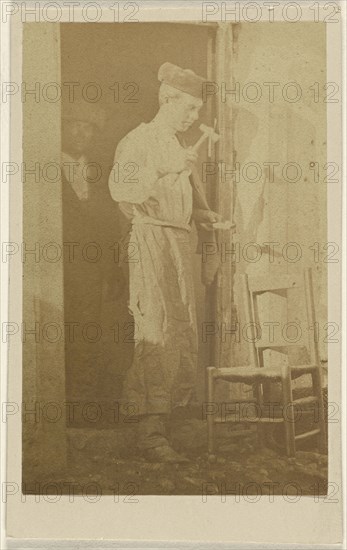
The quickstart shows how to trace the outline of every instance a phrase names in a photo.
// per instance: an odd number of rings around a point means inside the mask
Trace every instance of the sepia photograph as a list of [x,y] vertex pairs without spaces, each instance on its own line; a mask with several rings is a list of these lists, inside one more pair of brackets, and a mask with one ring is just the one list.
[[[22,153],[3,167],[3,178],[21,188],[22,198],[16,205],[23,220],[21,241],[11,237],[3,246],[3,259],[21,264],[20,316],[11,315],[3,327],[3,338],[16,353],[18,365],[8,376],[12,385],[21,369],[21,404],[5,404],[6,419],[21,416],[21,483],[17,494],[52,503],[67,495],[93,503],[105,496],[135,504],[144,496],[199,497],[199,501],[256,503],[265,497],[271,502],[278,497],[290,505],[301,500],[333,502],[340,491],[330,474],[332,429],[339,430],[341,403],[330,391],[329,367],[338,386],[342,366],[336,362],[341,336],[340,317],[332,316],[330,292],[334,289],[339,304],[341,289],[331,283],[340,279],[341,243],[329,233],[329,218],[340,219],[341,167],[331,155],[329,121],[331,109],[341,109],[341,87],[328,77],[328,23],[311,9],[311,19],[299,20],[297,4],[292,2],[277,20],[256,19],[255,3],[240,11],[239,18],[230,16],[227,3],[199,3],[200,18],[137,19],[143,7],[134,2],[120,5],[114,21],[92,20],[94,2],[82,21],[47,19],[22,21],[20,82],[4,82],[2,98],[21,101]],[[340,454],[340,437],[335,437],[335,452]],[[340,17],[334,9],[328,18]]]
[[[52,25],[42,30],[28,24],[24,28],[24,55],[32,53],[36,41],[44,48],[59,35],[60,49],[54,63],[60,66],[61,86],[40,82],[37,93],[53,99],[62,90],[60,120],[56,102],[47,102],[55,144],[43,128],[49,120],[36,118],[24,134],[24,161],[27,172],[32,160],[29,149],[46,134],[44,156],[56,145],[61,123],[61,164],[59,180],[57,163],[40,165],[40,182],[31,171],[25,178],[24,192],[33,198],[24,204],[25,242],[30,251],[24,268],[25,310],[24,380],[23,471],[24,491],[45,480],[40,457],[41,437],[33,444],[33,430],[48,430],[66,459],[69,476],[79,484],[91,478],[110,491],[116,474],[120,484],[130,485],[147,494],[200,494],[204,484],[209,492],[231,477],[241,492],[276,482],[280,492],[285,484],[296,495],[299,485],[307,495],[326,483],[326,349],[326,267],[319,256],[336,255],[333,245],[326,251],[326,103],[315,103],[314,83],[323,90],[326,78],[324,25],[302,24],[299,29],[279,23],[269,30],[266,25],[217,28],[190,24],[81,24]],[[35,216],[42,214],[32,196],[38,192],[53,201],[45,225],[45,241],[32,239]],[[39,317],[32,308],[33,268],[43,276],[41,263],[46,263],[48,296],[36,285]],[[63,399],[51,404],[43,388],[52,369]],[[52,444],[49,477],[57,466],[55,482],[64,482],[66,475]],[[290,39],[292,47],[279,75],[278,62]],[[41,360],[32,361],[33,343],[44,351]],[[24,108],[24,124],[36,97],[28,98]],[[29,243],[39,242],[37,263]],[[307,84],[299,101],[299,78]],[[298,456],[298,465],[293,468],[288,460]],[[298,52],[305,50],[305,58],[297,62]],[[43,401],[32,398],[41,390]],[[278,82],[272,82],[274,65]],[[57,426],[65,445],[57,437]]]

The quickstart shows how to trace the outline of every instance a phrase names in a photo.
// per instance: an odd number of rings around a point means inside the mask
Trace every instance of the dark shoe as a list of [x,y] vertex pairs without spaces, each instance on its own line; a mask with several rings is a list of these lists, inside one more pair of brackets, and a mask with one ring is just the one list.
[[155,447],[145,450],[144,456],[149,462],[166,463],[186,463],[190,461],[187,458],[177,453],[169,446],[165,445],[166,446]]

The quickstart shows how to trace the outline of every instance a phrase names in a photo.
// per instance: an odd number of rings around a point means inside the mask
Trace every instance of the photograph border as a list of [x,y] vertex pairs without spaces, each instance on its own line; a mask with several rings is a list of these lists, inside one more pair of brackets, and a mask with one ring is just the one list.
[[[321,499],[314,502],[312,497],[303,497],[297,502],[286,502],[278,496],[271,503],[266,496],[253,505],[246,502],[232,503],[232,497],[222,504],[219,497],[210,497],[209,502],[203,503],[201,497],[185,496],[139,496],[139,503],[114,502],[113,496],[103,496],[100,501],[92,504],[77,496],[72,504],[65,495],[56,503],[36,502],[34,495],[25,495],[24,503],[20,492],[8,497],[6,505],[6,543],[9,548],[42,547],[64,545],[73,540],[74,548],[93,540],[95,548],[107,543],[107,548],[128,547],[142,541],[142,547],[155,547],[165,542],[166,548],[175,545],[179,549],[183,544],[204,548],[206,544],[234,545],[239,548],[262,544],[269,548],[297,547],[337,548],[342,544],[343,499],[346,492],[342,488],[343,459],[346,455],[341,434],[345,426],[345,397],[346,375],[342,368],[346,358],[344,342],[339,345],[328,345],[329,363],[342,366],[339,372],[334,366],[328,373],[329,401],[342,404],[341,423],[329,424],[329,483],[335,483],[340,489],[339,498],[332,501]],[[345,294],[342,288],[342,270],[346,275],[345,262],[346,242],[342,211],[346,204],[345,189],[342,184],[328,189],[328,241],[339,243],[344,263],[337,269],[334,264],[328,264],[328,319],[345,326]],[[2,403],[22,403],[22,345],[17,339],[15,344],[6,345],[2,351]],[[8,60],[1,70],[10,81],[22,82],[22,22],[20,9],[2,27],[5,50],[2,54],[2,61]],[[22,107],[20,96],[13,96],[9,105],[2,105],[2,159],[22,159]],[[22,242],[22,219],[23,201],[20,177],[13,177],[10,186],[2,189],[3,241]],[[201,2],[172,2],[163,8],[163,2],[145,2],[137,14],[141,22],[160,21],[190,22],[201,20]],[[6,482],[21,485],[21,414],[14,414],[2,423],[7,443],[6,469],[1,472]],[[8,297],[8,314],[6,294],[3,299],[5,319],[15,319],[20,325],[22,318],[22,265],[20,255],[11,259],[11,263],[2,263],[3,281],[9,280]],[[345,81],[342,71],[342,49],[343,23],[336,25],[327,25],[327,81],[338,82],[344,91]],[[343,106],[328,105],[328,162],[335,162],[345,170],[346,165],[343,150],[342,108],[346,106],[345,97]],[[113,13],[105,3],[95,2],[101,6],[104,18],[97,23],[112,21]],[[76,6],[74,22],[83,21],[81,8]],[[310,21],[307,2],[298,2]],[[341,13],[345,27],[346,5],[335,2],[341,6]],[[245,542],[251,531],[252,543]],[[271,533],[268,528],[267,519],[271,521]],[[5,367],[8,358],[8,372]],[[33,6],[34,2],[25,3]]]

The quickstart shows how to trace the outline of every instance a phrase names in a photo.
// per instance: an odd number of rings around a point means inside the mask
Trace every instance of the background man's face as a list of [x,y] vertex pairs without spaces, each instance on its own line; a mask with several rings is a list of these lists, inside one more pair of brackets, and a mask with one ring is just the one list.
[[85,121],[73,120],[69,120],[63,122],[63,150],[73,156],[79,157],[83,154],[88,151],[92,144],[95,132],[94,127],[91,123]]
[[174,126],[177,132],[185,132],[199,117],[199,112],[203,104],[202,100],[194,97],[187,94],[183,94],[178,98],[171,100],[172,116]]

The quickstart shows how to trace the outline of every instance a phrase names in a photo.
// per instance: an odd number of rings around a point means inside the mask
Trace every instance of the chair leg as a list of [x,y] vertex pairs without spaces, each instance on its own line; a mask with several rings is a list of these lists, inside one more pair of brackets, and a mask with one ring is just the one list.
[[[261,384],[257,384],[255,391],[256,396],[257,400],[258,409],[257,412],[259,411],[261,417],[263,413],[263,399],[262,386]],[[259,422],[257,425],[257,440],[259,449],[262,449],[264,445],[264,436],[265,432],[263,424]]]
[[288,366],[283,368],[282,375],[282,389],[283,397],[284,419],[286,446],[287,457],[294,457],[296,452],[295,443],[295,429],[294,418],[295,420],[294,407],[292,397],[292,390],[290,374]]
[[312,373],[312,379],[313,393],[316,398],[317,396],[318,410],[318,423],[320,431],[319,438],[319,449],[321,453],[326,453],[327,449],[326,427],[325,423],[324,412],[324,407],[322,391],[321,374],[320,374],[319,366],[316,371]]
[[[215,429],[214,414],[207,414],[207,425],[208,447],[208,452],[211,456],[214,452],[215,448],[215,444],[214,437],[215,439],[214,427]],[[206,372],[206,387],[207,403],[214,403],[214,376],[213,376],[215,369],[214,367],[207,367]]]

